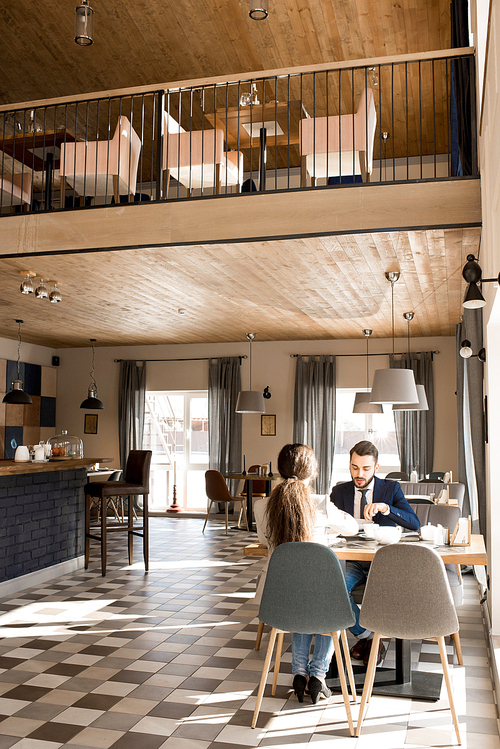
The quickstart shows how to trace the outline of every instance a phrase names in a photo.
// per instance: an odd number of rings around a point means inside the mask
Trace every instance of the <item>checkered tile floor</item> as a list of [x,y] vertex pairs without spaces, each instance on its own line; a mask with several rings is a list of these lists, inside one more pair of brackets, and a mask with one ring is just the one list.
[[[350,738],[339,695],[315,705],[299,704],[291,692],[291,657],[289,643],[282,664],[276,697],[265,695],[257,729],[251,730],[250,723],[267,640],[258,653],[254,649],[257,607],[252,603],[256,578],[264,561],[243,556],[243,547],[256,536],[232,530],[229,537],[212,521],[204,537],[201,533],[202,519],[151,518],[151,572],[144,574],[138,540],[136,549],[138,564],[126,565],[126,539],[115,534],[110,540],[107,577],[101,578],[96,545],[89,570],[71,574],[0,601],[0,749],[57,749],[65,745],[74,749],[225,749],[232,747],[302,747],[313,742],[340,749],[439,747],[456,744],[446,697],[434,704],[373,696],[360,739]],[[464,747],[471,749],[500,749],[495,705],[477,587],[473,576],[465,575],[465,605],[459,610],[465,666],[452,665],[452,676]],[[414,659],[422,670],[440,670],[437,645],[415,643]],[[394,658],[390,649],[385,664]],[[455,659],[449,646],[450,664]]]

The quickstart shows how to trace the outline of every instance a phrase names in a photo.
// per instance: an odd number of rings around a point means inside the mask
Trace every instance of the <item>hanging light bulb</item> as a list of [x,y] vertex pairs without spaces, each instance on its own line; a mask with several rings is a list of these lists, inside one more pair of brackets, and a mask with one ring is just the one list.
[[[393,404],[393,411],[399,410],[410,411],[420,411],[429,410],[424,385],[417,384],[416,386],[418,398],[418,402],[403,404]],[[414,317],[414,312],[407,312],[403,314],[403,318],[407,321],[408,327],[408,354],[410,354],[410,323]]]
[[92,366],[90,375],[91,377],[91,382],[88,389],[88,397],[81,403],[80,408],[85,409],[104,409],[104,405],[101,400],[98,399],[97,388],[94,372],[95,368],[95,350],[94,345],[97,339],[90,339],[92,346]]
[[44,281],[42,277],[38,285],[35,289],[35,297],[40,299],[47,298],[48,296],[48,291],[44,283]]
[[77,6],[75,20],[75,42],[81,46],[90,46],[93,42],[93,19],[94,11],[88,4],[88,0],[82,0],[81,5]]
[[25,294],[29,294],[34,293],[35,288],[34,290],[33,279],[36,275],[34,271],[20,271],[20,275],[25,276],[20,286],[21,293]]
[[366,384],[367,392],[356,392],[354,401],[353,413],[383,413],[383,409],[382,405],[374,403],[370,403],[371,394],[369,388],[369,338],[372,334],[372,329],[364,329],[362,331],[366,338],[366,345],[367,349],[366,354],[366,363],[367,367],[366,380]]
[[247,391],[240,391],[238,397],[235,411],[238,413],[265,413],[265,405],[263,393],[259,391],[252,391],[252,342],[255,337],[255,333],[247,333],[246,336],[249,343],[250,375],[250,389]]
[[[372,386],[370,401],[372,403],[406,404],[411,403],[416,403],[418,398],[413,371],[409,369],[399,369],[389,368],[375,371]],[[394,357],[395,349],[394,316],[394,285],[400,277],[400,272],[386,272],[385,277],[391,283],[392,301],[392,333],[393,355]]]
[[20,357],[21,335],[21,325],[24,321],[19,319],[15,321],[18,323],[18,339],[17,362],[17,379],[12,382],[12,390],[5,394],[2,402],[8,404],[28,404],[26,405],[32,404],[32,400],[28,393],[23,390],[23,383],[20,377]]
[[62,301],[62,296],[60,291],[57,285],[58,282],[55,280],[49,281],[49,283],[54,285],[49,295],[49,301],[52,303],[57,303]]

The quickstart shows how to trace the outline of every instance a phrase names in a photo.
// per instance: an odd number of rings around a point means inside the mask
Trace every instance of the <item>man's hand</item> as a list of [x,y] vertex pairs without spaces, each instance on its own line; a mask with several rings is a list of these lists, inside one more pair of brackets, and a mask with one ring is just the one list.
[[385,515],[389,510],[389,506],[385,503],[372,503],[366,505],[364,509],[364,516],[365,520],[369,521],[373,520],[374,516],[379,512]]

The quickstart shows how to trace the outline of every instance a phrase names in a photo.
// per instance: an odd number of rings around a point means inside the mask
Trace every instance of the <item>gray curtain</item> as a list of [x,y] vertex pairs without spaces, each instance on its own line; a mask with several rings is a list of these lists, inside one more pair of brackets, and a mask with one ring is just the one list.
[[[210,359],[209,366],[208,404],[209,422],[209,463],[210,469],[215,469],[222,473],[231,472],[240,473],[242,469],[242,415],[235,412],[236,403],[241,386],[240,361],[239,357],[225,357],[216,359]],[[227,483],[232,496],[236,492],[238,485],[238,480],[232,480]]]
[[126,462],[130,450],[142,449],[143,440],[145,409],[146,362],[140,362],[141,366],[135,361],[120,361],[118,414],[119,430],[119,447],[121,468],[125,470]]
[[470,340],[473,353],[477,354],[483,345],[482,326],[482,309],[464,309],[461,323],[456,326],[458,447],[458,480],[466,485],[463,509],[463,515],[472,515],[472,531],[486,536],[486,495],[485,472],[485,444],[483,390],[483,363],[475,356],[464,360],[459,354],[462,340]]
[[416,384],[424,386],[429,407],[429,411],[394,411],[396,434],[401,466],[401,470],[409,475],[415,468],[420,478],[425,478],[433,469],[434,443],[434,394],[432,353],[428,352],[403,354],[397,359],[391,354],[390,359],[390,367],[395,368],[413,369]]
[[293,441],[311,446],[318,460],[319,473],[315,483],[315,492],[321,494],[328,493],[331,489],[333,462],[335,426],[336,357],[331,355],[299,356],[297,358],[295,384]]

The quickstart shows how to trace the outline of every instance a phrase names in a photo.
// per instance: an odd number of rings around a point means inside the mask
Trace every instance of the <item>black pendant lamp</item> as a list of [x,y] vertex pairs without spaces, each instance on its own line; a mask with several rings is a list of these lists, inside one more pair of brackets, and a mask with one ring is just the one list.
[[32,400],[28,393],[23,390],[23,383],[20,377],[20,356],[21,334],[21,325],[24,321],[17,318],[18,328],[18,340],[17,363],[17,379],[12,382],[12,390],[5,394],[2,402],[8,404],[32,404]]
[[104,405],[101,400],[98,399],[97,394],[97,387],[94,374],[95,364],[95,350],[94,345],[97,339],[90,339],[92,346],[92,366],[90,375],[91,377],[91,382],[88,389],[88,397],[81,403],[80,408],[83,409],[104,409]]

